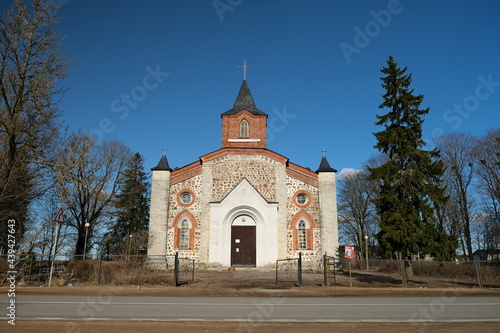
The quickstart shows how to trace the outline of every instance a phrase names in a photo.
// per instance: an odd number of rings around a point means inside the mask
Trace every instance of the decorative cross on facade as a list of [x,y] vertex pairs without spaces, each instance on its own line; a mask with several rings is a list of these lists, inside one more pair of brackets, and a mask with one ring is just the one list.
[[251,66],[247,66],[246,64],[246,60],[245,59],[244,64],[243,66],[238,66],[238,68],[243,68],[244,76],[244,80],[246,80],[246,69],[248,68],[252,68]]

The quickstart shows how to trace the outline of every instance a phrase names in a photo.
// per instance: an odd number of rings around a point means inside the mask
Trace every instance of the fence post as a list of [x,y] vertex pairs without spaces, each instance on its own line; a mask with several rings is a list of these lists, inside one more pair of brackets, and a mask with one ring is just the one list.
[[179,266],[179,256],[178,252],[176,252],[174,262],[174,285],[177,286],[178,286],[178,282]]
[[276,271],[276,284],[278,284],[278,274],[279,264],[279,260],[276,260],[276,265],[275,263],[276,267],[275,265]]
[[97,274],[97,283],[99,286],[100,280],[101,271],[102,263],[102,253],[99,253],[98,271]]
[[302,254],[303,253],[299,252],[298,267],[298,286],[301,287],[302,285]]
[[[333,258],[333,262],[334,278],[334,285],[336,285],[336,269],[337,263],[335,257],[331,257]],[[339,261],[340,263],[340,260]]]
[[351,260],[353,259],[348,259],[349,273],[349,279],[350,287],[352,287],[352,281],[351,266]]
[[482,289],[483,287],[482,279],[480,270],[480,266],[479,261],[474,261],[474,265],[476,269],[476,273],[477,275],[479,288]]
[[327,253],[326,251],[323,258],[324,270],[324,286],[329,286],[329,262]]
[[195,267],[195,260],[193,260],[192,263],[193,263],[192,266],[192,276],[191,280],[194,281]]

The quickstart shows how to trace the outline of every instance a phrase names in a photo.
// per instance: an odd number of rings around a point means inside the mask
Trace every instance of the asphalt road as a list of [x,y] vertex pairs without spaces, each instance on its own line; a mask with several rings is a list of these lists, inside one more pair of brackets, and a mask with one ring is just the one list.
[[[16,295],[16,320],[30,319],[107,320],[172,320],[243,321],[270,322],[279,321],[318,322],[339,321],[370,322],[384,321],[391,322],[423,321],[500,321],[500,297],[455,297],[451,295],[439,297],[397,298],[358,297],[354,298],[286,298],[278,297],[274,298],[204,297],[152,297],[103,295],[99,296],[24,295]],[[1,295],[0,306],[5,313],[8,302],[6,295]]]

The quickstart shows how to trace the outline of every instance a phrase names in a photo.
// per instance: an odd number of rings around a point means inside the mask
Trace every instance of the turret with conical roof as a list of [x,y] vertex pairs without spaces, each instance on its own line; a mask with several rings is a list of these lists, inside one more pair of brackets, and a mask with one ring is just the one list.
[[338,256],[338,240],[337,202],[336,193],[336,172],[338,171],[331,167],[325,155],[325,151],[323,151],[323,156],[319,167],[317,171],[318,175],[319,192],[322,194],[319,197],[320,204],[321,236],[321,242],[322,252],[328,252],[329,255]]
[[166,154],[164,153],[161,158],[157,166],[151,169],[153,171],[172,171],[172,170],[169,165],[166,156]]
[[326,156],[323,156],[319,167],[316,173],[323,172],[337,172],[337,170],[333,168],[331,168],[329,163],[326,158]]
[[151,204],[149,224],[148,253],[148,262],[153,265],[164,266],[165,260],[165,253],[167,245],[167,228],[165,227],[168,216],[170,192],[170,177],[172,169],[170,167],[167,160],[165,150],[157,166],[152,169]]

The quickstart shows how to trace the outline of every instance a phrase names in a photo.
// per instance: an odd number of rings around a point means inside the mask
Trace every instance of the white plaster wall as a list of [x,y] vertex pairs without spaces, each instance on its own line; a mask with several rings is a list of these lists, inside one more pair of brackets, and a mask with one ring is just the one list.
[[321,247],[322,253],[327,252],[331,256],[338,256],[338,248],[339,244],[338,237],[337,199],[336,196],[336,176],[334,172],[320,172],[318,176],[319,186],[320,210],[320,216],[321,222],[320,226],[321,230]]
[[244,179],[219,203],[210,203],[210,226],[209,261],[213,263],[219,263],[223,266],[230,266],[231,260],[231,224],[242,215],[247,215],[251,217],[256,226],[256,267],[262,267],[275,262],[278,258],[278,236],[277,232],[278,210],[278,203],[267,203],[264,199],[252,186],[248,180]]
[[148,248],[148,256],[157,256],[165,258],[167,239],[167,223],[169,203],[170,172],[162,170],[153,171],[152,180],[149,227]]

